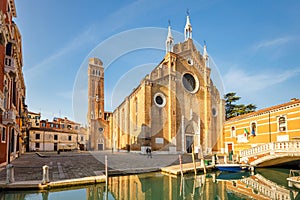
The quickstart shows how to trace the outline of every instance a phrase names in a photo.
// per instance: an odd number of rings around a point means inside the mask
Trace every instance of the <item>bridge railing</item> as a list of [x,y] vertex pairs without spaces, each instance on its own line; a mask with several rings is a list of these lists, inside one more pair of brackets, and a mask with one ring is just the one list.
[[256,178],[254,179],[250,177],[249,178],[241,179],[241,182],[245,183],[248,186],[259,192],[262,195],[266,197],[268,197],[272,199],[291,199],[290,196],[290,190],[287,189],[273,182],[258,174],[255,175]]
[[286,141],[282,142],[274,142],[268,143],[254,147],[249,149],[240,151],[240,157],[246,157],[259,155],[267,153],[282,152],[299,152],[300,150],[300,141]]

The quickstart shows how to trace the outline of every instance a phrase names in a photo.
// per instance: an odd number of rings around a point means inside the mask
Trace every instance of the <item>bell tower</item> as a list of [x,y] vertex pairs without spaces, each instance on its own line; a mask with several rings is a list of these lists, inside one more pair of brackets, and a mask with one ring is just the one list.
[[103,64],[101,60],[97,58],[91,58],[89,59],[88,72],[88,111],[87,116],[88,122],[93,119],[103,119],[104,117],[104,71]]
[[97,125],[99,120],[103,122],[104,116],[104,71],[103,64],[101,60],[97,58],[91,58],[89,59],[88,68],[88,104],[87,121],[88,125],[89,145],[89,150],[96,150],[97,146],[97,141],[99,138],[99,134],[97,130],[99,129],[98,125]]

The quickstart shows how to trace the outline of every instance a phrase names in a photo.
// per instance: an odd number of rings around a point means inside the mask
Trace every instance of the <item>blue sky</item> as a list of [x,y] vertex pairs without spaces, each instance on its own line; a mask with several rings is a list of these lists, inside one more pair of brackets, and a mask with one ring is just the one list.
[[[86,116],[85,110],[84,95],[74,96],[74,89],[78,84],[84,90],[85,83],[77,81],[81,73],[85,73],[86,62],[87,58],[94,55],[105,61],[107,56],[112,52],[118,52],[123,45],[129,46],[136,43],[135,38],[122,40],[122,34],[132,30],[139,41],[143,40],[154,43],[161,42],[161,49],[155,45],[142,49],[126,52],[115,59],[110,63],[104,63],[106,70],[105,76],[106,109],[111,111],[123,98],[119,91],[131,91],[147,73],[160,62],[164,55],[164,39],[159,36],[151,38],[147,27],[156,27],[161,36],[171,19],[172,30],[183,33],[186,17],[186,10],[189,9],[193,28],[193,39],[203,45],[204,39],[207,44],[208,52],[220,72],[224,84],[225,92],[235,91],[242,98],[239,103],[254,103],[260,108],[271,106],[286,102],[295,97],[299,98],[300,68],[299,48],[300,44],[300,2],[291,0],[285,1],[274,0],[234,1],[211,0],[203,1],[175,1],[141,0],[137,1],[63,0],[40,1],[36,0],[15,0],[17,11],[16,21],[22,35],[23,45],[23,70],[25,78],[27,95],[26,100],[30,110],[42,113],[42,117],[51,119],[55,116],[67,117],[83,123]],[[118,41],[101,52],[99,49],[116,35],[120,36]],[[141,34],[136,30],[148,31]],[[77,111],[78,107],[82,107],[83,111]],[[182,38],[174,38],[179,42]]]

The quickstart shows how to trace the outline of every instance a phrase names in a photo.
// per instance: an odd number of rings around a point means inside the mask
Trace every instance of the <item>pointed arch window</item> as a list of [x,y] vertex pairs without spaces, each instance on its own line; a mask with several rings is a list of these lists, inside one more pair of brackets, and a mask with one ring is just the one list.
[[5,127],[1,127],[3,128],[0,127],[1,132],[1,143],[6,143],[6,131]]
[[94,114],[92,110],[91,113],[91,119],[94,119]]
[[100,108],[99,111],[99,118],[102,118],[102,112]]
[[125,114],[124,107],[121,112],[121,130],[124,135],[125,133]]
[[138,101],[136,97],[135,99],[135,129],[139,128],[138,127]]

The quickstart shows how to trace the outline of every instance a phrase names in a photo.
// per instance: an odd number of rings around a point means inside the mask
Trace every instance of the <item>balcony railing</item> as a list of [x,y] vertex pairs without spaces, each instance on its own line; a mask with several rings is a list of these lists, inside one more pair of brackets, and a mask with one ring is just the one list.
[[13,110],[9,110],[4,112],[3,111],[2,121],[4,125],[12,124],[16,123],[16,116],[14,111]]
[[7,73],[11,72],[15,73],[16,72],[15,61],[14,63],[14,58],[10,56],[5,56],[5,72]]
[[2,111],[3,112],[5,108],[4,101],[4,95],[2,91],[0,91],[0,111]]

